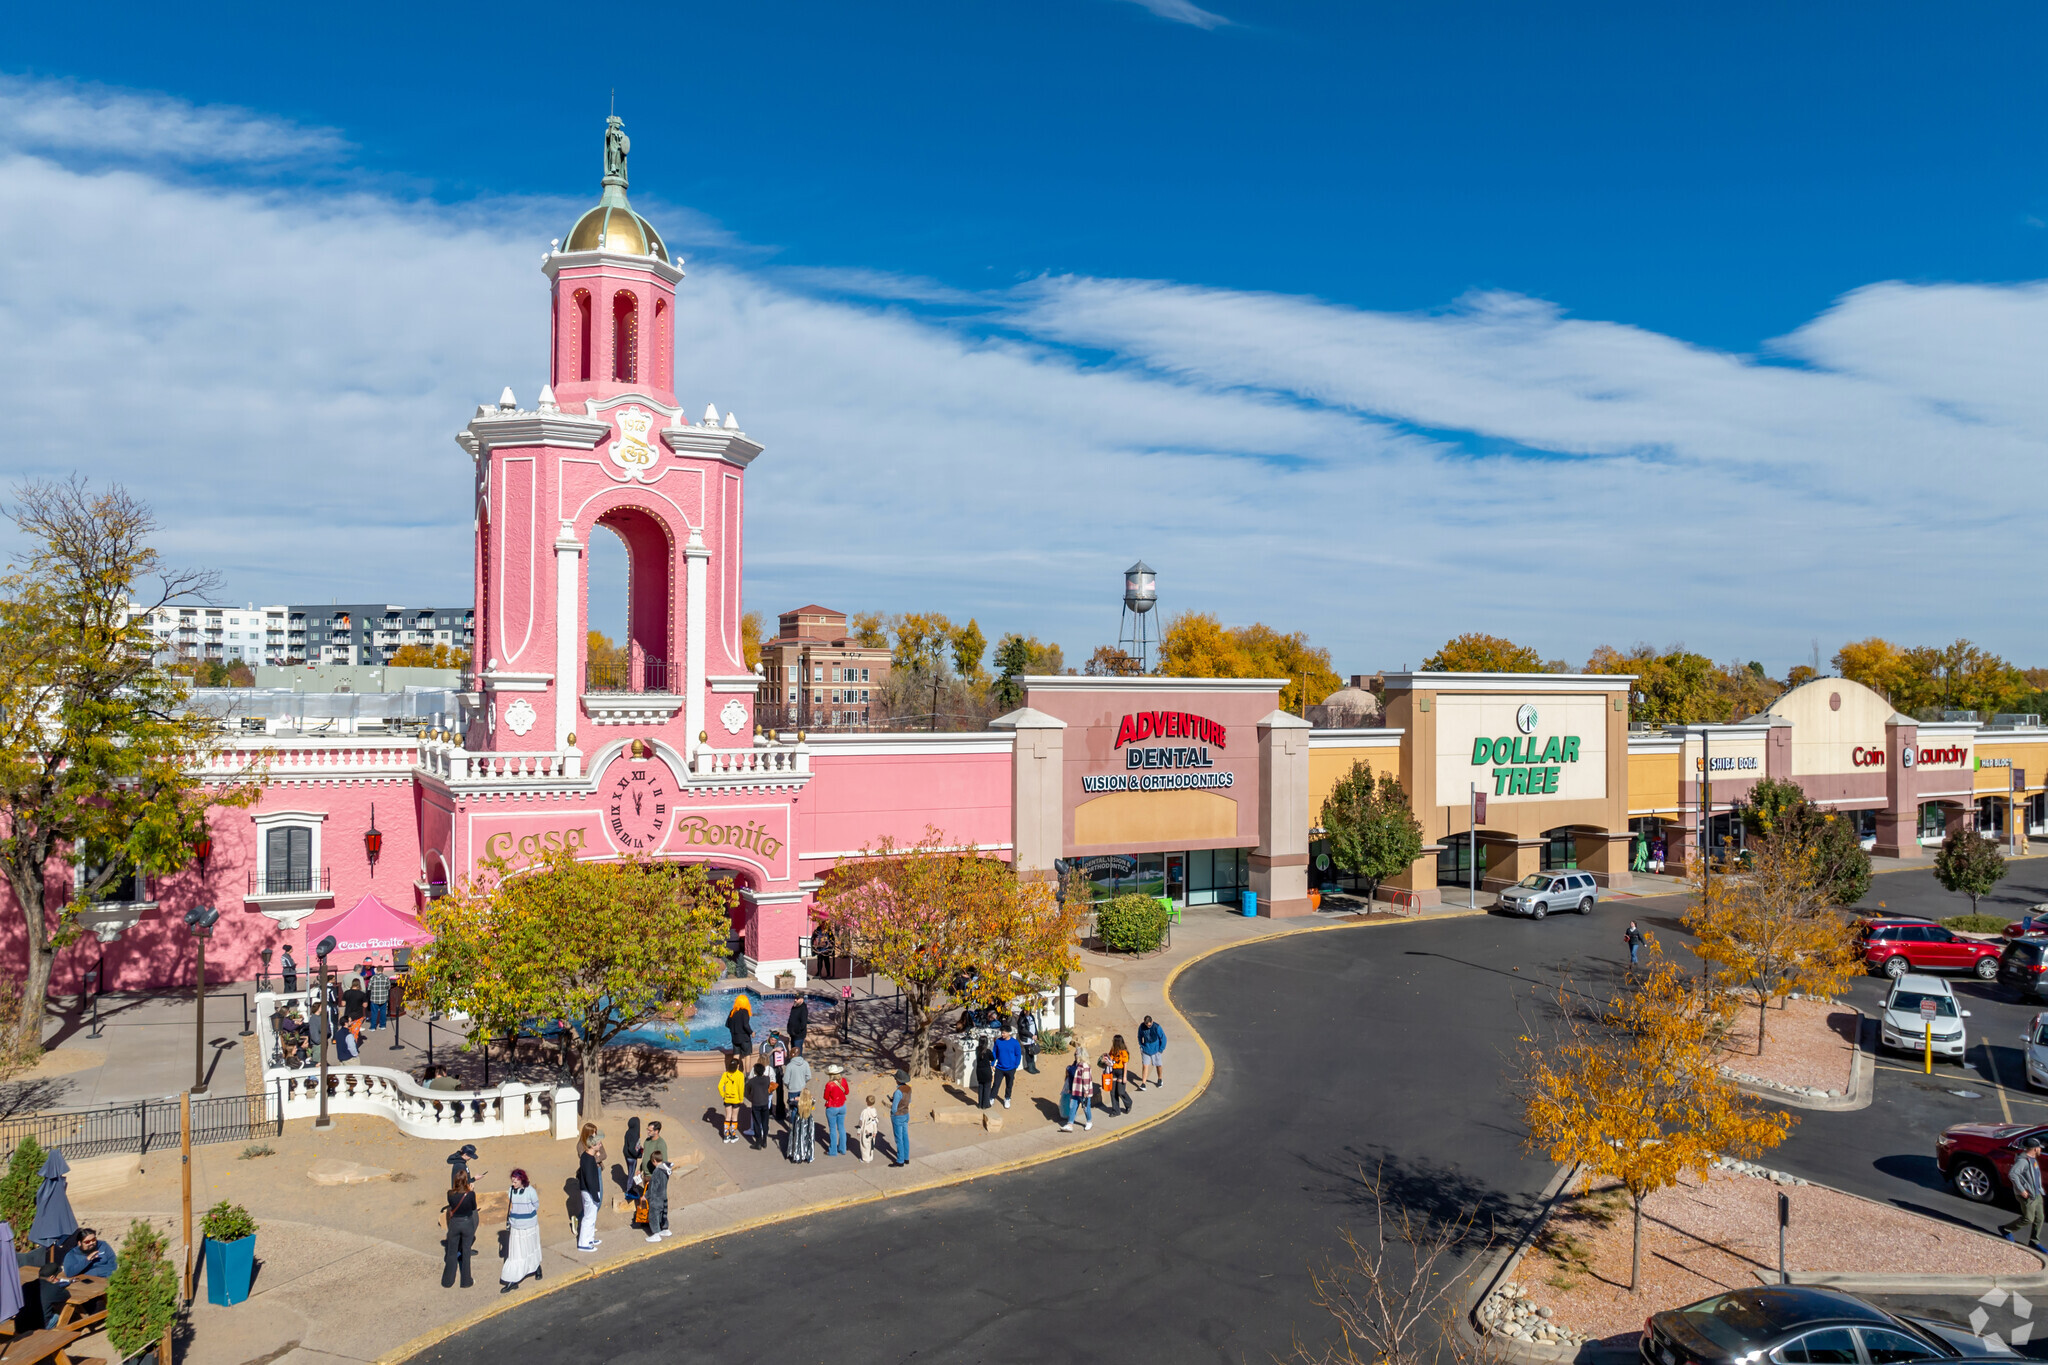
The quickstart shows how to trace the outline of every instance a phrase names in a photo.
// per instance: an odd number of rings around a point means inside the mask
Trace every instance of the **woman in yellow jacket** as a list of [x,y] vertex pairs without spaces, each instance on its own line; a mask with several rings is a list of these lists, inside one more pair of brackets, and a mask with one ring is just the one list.
[[745,1099],[745,1075],[740,1057],[734,1054],[727,1058],[725,1070],[719,1075],[718,1092],[725,1111],[723,1141],[729,1143],[738,1141],[738,1111]]

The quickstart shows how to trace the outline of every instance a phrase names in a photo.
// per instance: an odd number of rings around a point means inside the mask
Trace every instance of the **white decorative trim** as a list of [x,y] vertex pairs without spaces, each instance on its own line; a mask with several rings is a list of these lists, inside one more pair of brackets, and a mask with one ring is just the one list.
[[743,433],[717,428],[694,426],[678,428],[671,426],[662,430],[661,438],[677,456],[718,459],[744,469],[764,451],[765,447],[745,437]]
[[515,699],[507,708],[505,715],[506,724],[516,736],[522,737],[531,730],[538,720],[538,715],[529,701],[523,696]]
[[784,972],[792,974],[794,978],[794,988],[800,990],[806,988],[809,982],[807,963],[800,959],[756,960],[742,953],[740,963],[742,972],[751,976],[763,986],[774,989],[776,976]]
[[525,672],[489,671],[484,674],[481,681],[485,692],[544,692],[555,675],[550,672]]
[[1631,690],[1636,675],[1519,673],[1472,673],[1415,671],[1384,674],[1387,692],[1421,690],[1439,693],[1596,693],[1623,694]]
[[749,716],[747,708],[735,697],[727,700],[719,715],[720,722],[729,734],[737,734],[747,727]]
[[97,941],[102,945],[112,943],[138,922],[142,916],[158,908],[158,903],[152,900],[136,902],[103,902],[77,912],[74,917],[76,923],[92,932]]
[[668,722],[683,707],[684,697],[673,693],[586,693],[581,696],[582,705],[594,725],[656,724]]
[[[971,852],[1014,851],[1015,843],[1003,842],[944,846],[938,846],[932,851],[941,852]],[[849,859],[873,855],[873,850],[852,850],[848,851],[803,853],[797,855],[799,861],[815,861]]]
[[684,270],[653,255],[639,255],[599,249],[574,252],[558,251],[548,254],[542,266],[552,284],[561,273],[566,271],[578,276],[587,271],[596,271],[607,265],[621,265],[646,271],[672,286],[684,278]]
[[1280,690],[1289,684],[1290,679],[1226,679],[1149,676],[1127,677],[1099,677],[1080,675],[1023,675],[1018,679],[1026,688],[1050,691],[1080,691],[1129,690],[1264,692]]
[[698,736],[706,730],[705,706],[708,644],[706,628],[707,575],[710,552],[697,532],[693,531],[681,551],[686,563],[685,628],[684,648],[686,665],[684,694],[686,727],[684,743],[688,752],[694,754],[700,742]]
[[707,680],[713,693],[755,693],[764,679],[752,674],[731,676],[710,676]]
[[809,731],[806,743],[814,750],[814,760],[827,760],[842,757],[918,756],[995,754],[1010,755],[1014,750],[1014,735],[1007,733],[963,734],[945,733],[918,735],[908,733],[844,735]]

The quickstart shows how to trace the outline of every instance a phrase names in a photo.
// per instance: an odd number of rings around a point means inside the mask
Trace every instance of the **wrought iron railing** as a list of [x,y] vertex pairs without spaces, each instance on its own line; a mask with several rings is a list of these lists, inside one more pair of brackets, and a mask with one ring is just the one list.
[[594,659],[589,662],[587,673],[587,692],[667,693],[671,691],[670,661],[652,656],[647,656],[636,663],[625,659]]
[[308,870],[295,872],[283,869],[269,869],[260,873],[252,870],[249,874],[248,891],[249,895],[326,894],[331,891],[331,869]]
[[[61,1147],[69,1160],[128,1153],[143,1154],[180,1145],[180,1100],[175,1098],[143,1100],[72,1112],[40,1113],[0,1119],[0,1161],[9,1157],[25,1136],[32,1136],[43,1149]],[[192,1099],[192,1140],[196,1145],[246,1141],[282,1134],[281,1106],[277,1093],[253,1095],[197,1096]]]

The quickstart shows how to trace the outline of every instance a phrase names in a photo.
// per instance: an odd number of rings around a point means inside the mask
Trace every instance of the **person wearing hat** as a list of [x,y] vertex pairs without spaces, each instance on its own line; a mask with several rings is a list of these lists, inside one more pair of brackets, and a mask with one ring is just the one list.
[[895,1149],[892,1167],[899,1168],[909,1165],[909,1128],[912,1091],[908,1071],[898,1070],[894,1077],[896,1088],[891,1096],[890,1105]]
[[451,1176],[458,1171],[474,1180],[467,1163],[479,1156],[477,1147],[473,1144],[465,1144],[447,1158],[447,1162],[452,1167]]
[[2040,1251],[2044,1216],[2043,1181],[2039,1163],[2043,1145],[2038,1137],[2031,1136],[2024,1140],[2007,1176],[2020,1210],[2019,1217],[2001,1228],[2007,1240],[2025,1243]]
[[823,1090],[823,1101],[828,1130],[828,1156],[842,1155],[846,1154],[846,1107],[850,1089],[843,1066],[833,1063],[826,1068],[827,1080]]

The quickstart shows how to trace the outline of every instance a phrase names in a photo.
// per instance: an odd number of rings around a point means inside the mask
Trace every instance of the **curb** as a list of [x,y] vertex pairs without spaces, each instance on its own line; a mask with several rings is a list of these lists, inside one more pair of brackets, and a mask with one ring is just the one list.
[[374,1365],[399,1365],[465,1330],[541,1298],[667,1253],[821,1213],[865,1205],[1002,1175],[1106,1147],[1168,1121],[1204,1094],[1214,1077],[1214,1057],[1206,1041],[1172,1001],[1172,986],[1184,970],[1219,953],[1307,933],[1430,922],[1487,913],[1464,910],[1424,916],[1305,925],[1211,946],[1173,967],[1162,984],[1162,996],[1180,1026],[1202,1051],[1202,1075],[1186,1095],[1144,1120],[1083,1142],[905,1186],[850,1197],[816,1200],[742,1221],[717,1230],[669,1239],[656,1247],[633,1251],[597,1266],[585,1266],[551,1280],[514,1301],[494,1303],[437,1327],[378,1357]]
[[[1475,1271],[1471,1282],[1477,1287],[1457,1325],[1467,1344],[1480,1349],[1486,1357],[1516,1365],[1556,1365],[1560,1362],[1622,1360],[1623,1353],[1594,1341],[1572,1345],[1546,1345],[1522,1341],[1507,1334],[1495,1332],[1480,1319],[1479,1310],[1500,1286],[1509,1280],[1531,1247],[1558,1201],[1565,1195],[1580,1167],[1560,1165],[1539,1196],[1542,1207],[1517,1239],[1493,1250]],[[1633,1359],[1636,1353],[1630,1349],[1625,1358]]]
[[1846,1092],[1836,1096],[1822,1097],[1799,1094],[1767,1085],[1760,1085],[1730,1077],[1737,1089],[1748,1095],[1788,1107],[1819,1111],[1848,1111],[1866,1108],[1873,1102],[1875,1065],[1870,1056],[1875,1050],[1874,1024],[1859,1008],[1852,1005],[1859,1017],[1858,1043],[1852,1053],[1852,1075]]

